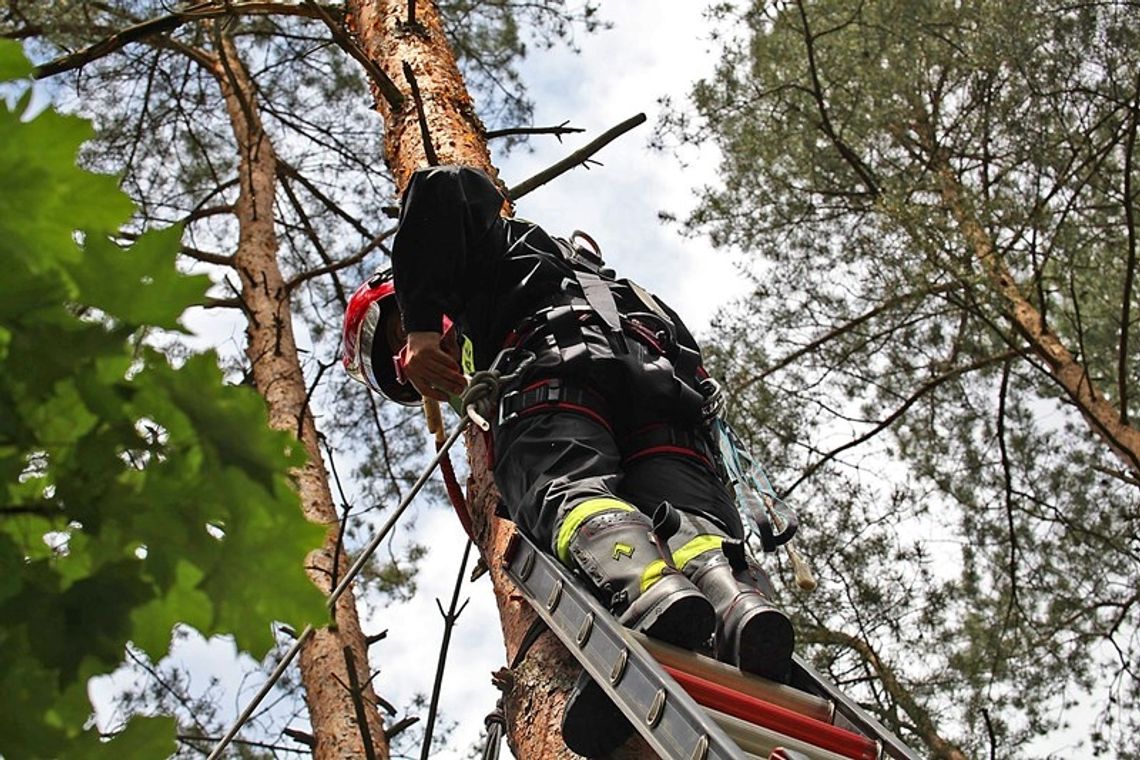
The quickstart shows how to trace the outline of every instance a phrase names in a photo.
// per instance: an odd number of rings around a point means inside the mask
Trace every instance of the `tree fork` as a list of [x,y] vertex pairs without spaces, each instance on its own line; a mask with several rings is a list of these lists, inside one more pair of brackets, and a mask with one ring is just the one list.
[[[368,57],[394,81],[401,80],[405,61],[409,66],[420,90],[424,120],[440,163],[470,165],[498,177],[487,150],[485,127],[478,118],[447,40],[435,4],[424,0],[415,3],[414,27],[406,22],[410,15],[407,0],[348,0],[348,22]],[[575,758],[561,739],[560,726],[565,700],[579,667],[553,635],[542,635],[512,671],[512,686],[504,696],[509,741],[516,756],[527,758]],[[499,497],[486,463],[486,442],[482,435],[469,430],[466,438],[471,474],[468,483],[468,499],[477,546],[490,573],[499,611],[508,662],[514,660],[524,635],[536,617],[504,572],[502,557],[515,526],[494,516]],[[396,110],[378,92],[376,102],[385,124],[385,159],[401,193],[415,170],[428,164],[418,113],[408,96]],[[622,757],[654,757],[639,739]]]

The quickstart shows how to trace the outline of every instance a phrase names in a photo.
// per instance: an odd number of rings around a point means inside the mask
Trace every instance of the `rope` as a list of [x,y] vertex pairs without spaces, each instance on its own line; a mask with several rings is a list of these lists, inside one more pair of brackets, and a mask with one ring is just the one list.
[[487,732],[487,738],[481,760],[498,760],[500,752],[500,743],[506,727],[506,720],[503,711],[502,697],[497,702],[495,709],[485,717],[484,722]]
[[[358,575],[437,467],[447,458],[447,453],[470,423],[474,423],[485,431],[491,429],[485,418],[494,412],[502,383],[516,380],[535,359],[534,353],[523,352],[524,356],[512,373],[504,374],[496,368],[517,349],[501,351],[488,370],[475,372],[459,400],[460,407],[466,413],[452,433],[442,442],[442,417],[433,417],[430,405],[425,404],[425,412],[436,435],[437,449],[436,453],[386,522],[365,548],[327,599],[326,605],[332,615],[338,601]],[[258,706],[280,679],[286,669],[316,630],[310,625],[306,627],[283,657],[262,687],[209,754],[206,760],[217,760],[251,716]],[[456,481],[449,460],[443,472],[451,471],[451,480]],[[471,536],[470,526],[465,522],[464,527]],[[461,515],[466,515],[465,504]]]

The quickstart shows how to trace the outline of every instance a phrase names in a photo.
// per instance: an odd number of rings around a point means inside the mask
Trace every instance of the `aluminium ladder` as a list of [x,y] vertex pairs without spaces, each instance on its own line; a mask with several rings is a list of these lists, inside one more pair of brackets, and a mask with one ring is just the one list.
[[560,563],[536,548],[523,534],[516,532],[504,556],[506,570],[532,607],[660,757],[670,760],[763,760],[778,747],[785,751],[770,757],[793,757],[811,760],[884,760],[919,760],[918,756],[882,725],[797,656],[793,657],[792,687],[741,673],[738,669],[708,658],[658,642],[623,627]]

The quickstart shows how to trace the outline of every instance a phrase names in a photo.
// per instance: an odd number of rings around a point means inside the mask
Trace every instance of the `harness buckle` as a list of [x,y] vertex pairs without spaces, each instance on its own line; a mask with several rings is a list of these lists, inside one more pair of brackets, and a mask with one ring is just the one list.
[[513,390],[504,394],[500,397],[498,423],[500,427],[517,417],[521,409],[516,409],[514,401],[521,396],[520,390]]
[[545,393],[540,395],[540,402],[553,403],[559,402],[562,398],[562,381],[558,378],[554,378],[545,382]]

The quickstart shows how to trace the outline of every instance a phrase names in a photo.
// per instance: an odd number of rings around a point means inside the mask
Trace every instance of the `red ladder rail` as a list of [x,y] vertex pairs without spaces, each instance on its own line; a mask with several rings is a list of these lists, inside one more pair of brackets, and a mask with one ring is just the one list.
[[737,691],[668,665],[663,665],[665,669],[698,704],[811,744],[815,746],[855,760],[877,760],[880,751],[877,743],[863,736]]

